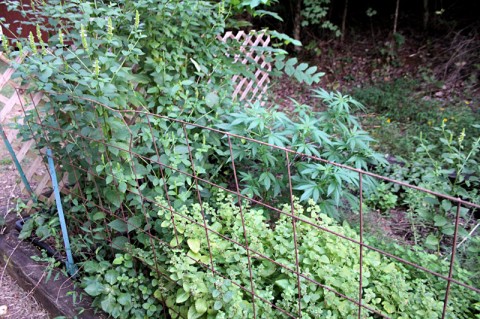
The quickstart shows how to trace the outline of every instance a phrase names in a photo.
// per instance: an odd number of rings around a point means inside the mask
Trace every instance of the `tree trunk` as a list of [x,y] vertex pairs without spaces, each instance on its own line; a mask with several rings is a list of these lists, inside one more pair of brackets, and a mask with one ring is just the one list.
[[343,43],[345,38],[346,28],[346,22],[348,6],[348,0],[345,0],[344,10],[343,15],[342,21],[341,38],[341,42]]
[[393,34],[397,33],[398,13],[399,15],[399,4],[400,0],[397,0],[396,2],[396,6],[394,20]]
[[[293,38],[296,40],[300,41],[301,39],[301,22],[302,18],[301,14],[302,2],[304,0],[296,0],[295,3],[294,13],[293,30]],[[297,52],[301,51],[301,47],[297,46],[296,45],[295,50]]]
[[424,13],[423,20],[423,29],[427,31],[429,19],[429,1],[427,0],[423,0]]

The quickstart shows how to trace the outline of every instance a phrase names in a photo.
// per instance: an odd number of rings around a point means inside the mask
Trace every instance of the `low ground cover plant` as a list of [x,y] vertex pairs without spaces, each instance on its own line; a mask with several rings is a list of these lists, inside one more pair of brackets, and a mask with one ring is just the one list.
[[[126,253],[117,253],[112,269],[109,263],[102,260],[100,269],[92,260],[85,264],[85,271],[90,275],[82,280],[87,291],[103,309],[117,318],[130,318],[135,311],[147,312],[151,309],[159,311],[164,304],[172,317],[215,318],[253,317],[251,289],[260,297],[255,297],[255,313],[260,318],[287,317],[264,301],[265,300],[295,315],[298,310],[297,276],[292,272],[295,268],[295,250],[291,217],[282,214],[273,227],[269,224],[263,208],[251,207],[246,200],[239,204],[233,195],[218,192],[214,202],[194,205],[172,212],[162,198],[158,199],[162,206],[155,217],[161,225],[159,230],[174,249],[159,246],[152,252],[150,244],[141,240]],[[304,206],[296,199],[294,210],[297,217],[296,230],[300,273],[306,278],[300,278],[302,318],[346,318],[357,315],[358,308],[355,304],[305,279],[309,278],[355,300],[358,296],[359,268],[359,252],[358,245],[302,221],[307,221],[358,241],[358,234],[345,223],[339,224],[321,212],[319,206],[312,201]],[[363,303],[372,309],[397,318],[440,318],[446,285],[442,279],[434,278],[419,270],[394,261],[376,252],[366,250],[363,257]],[[456,286],[448,310],[458,318],[471,318],[475,312],[475,293]],[[389,246],[397,252],[423,264],[437,265],[439,272],[448,269],[448,263],[435,256],[417,250],[415,254],[399,246]],[[138,284],[140,288],[136,297],[124,291],[125,283]],[[139,277],[134,265],[149,260],[151,265]],[[215,231],[207,242],[204,225],[204,215],[207,219],[206,227]],[[375,314],[363,309],[365,318],[376,318]],[[292,211],[289,204],[281,208],[286,215]],[[219,275],[211,277],[210,262]],[[261,256],[266,256],[281,263],[282,267]],[[461,278],[468,278],[468,272],[459,272]],[[149,276],[148,284],[138,282]],[[143,233],[132,231],[133,236]],[[158,256],[154,264],[153,255]],[[230,241],[239,242],[243,247]],[[143,299],[133,299],[143,295]]]
[[368,114],[375,115],[362,118],[362,123],[364,127],[378,142],[376,146],[380,152],[410,160],[416,149],[415,140],[421,133],[433,141],[435,136],[433,128],[439,126],[444,120],[450,129],[456,132],[460,132],[465,129],[466,136],[475,136],[479,133],[472,125],[476,124],[479,119],[478,112],[474,111],[475,106],[472,107],[472,101],[453,97],[438,98],[423,90],[420,82],[413,78],[402,78],[391,81],[376,83],[353,89],[351,95],[365,105]]

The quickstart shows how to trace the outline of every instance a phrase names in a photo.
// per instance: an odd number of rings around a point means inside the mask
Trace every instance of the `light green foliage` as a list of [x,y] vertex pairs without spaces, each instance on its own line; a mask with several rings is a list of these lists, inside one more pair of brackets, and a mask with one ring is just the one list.
[[373,208],[379,209],[384,212],[388,212],[391,209],[397,206],[398,202],[398,196],[392,193],[391,189],[391,185],[384,183],[380,183],[375,190],[365,201],[366,204]]
[[83,264],[83,270],[86,275],[82,279],[82,286],[87,294],[94,297],[93,305],[98,307],[114,318],[126,319],[133,318],[161,318],[164,312],[161,302],[157,299],[158,295],[158,280],[154,279],[153,271],[149,272],[138,268],[135,261],[129,253],[123,254],[116,254],[115,259],[111,262],[106,261],[99,258],[95,261],[88,261]]
[[329,30],[338,37],[342,34],[339,28],[326,18],[328,14],[331,2],[330,0],[303,0],[303,5],[302,14],[303,18],[302,22],[302,26],[317,26],[323,29]]
[[33,235],[42,241],[46,239],[51,237],[56,238],[56,242],[57,244],[61,242],[60,233],[59,234],[60,225],[59,221],[58,216],[54,215],[49,212],[42,211],[38,213],[34,214],[29,218],[25,220],[23,226],[22,230],[19,235],[19,239],[23,240],[28,238]]
[[[209,275],[209,270],[194,262],[196,260],[210,266],[210,254],[212,254],[214,270],[250,289],[249,267],[251,267],[256,294],[292,313],[297,312],[297,278],[291,271],[295,269],[295,253],[291,217],[282,214],[273,228],[267,224],[264,209],[250,207],[246,202],[242,202],[242,212],[231,195],[219,192],[215,203],[185,207],[173,214],[168,209],[161,209],[158,214],[163,228],[169,231],[172,244],[176,246],[167,262],[169,276],[180,284],[169,295],[167,303],[174,307],[175,312],[192,314],[187,317],[214,318],[254,317],[250,295],[235,285],[230,285],[230,280],[217,279]],[[435,283],[441,286],[444,282],[430,279],[414,270],[380,255],[376,252],[365,250],[363,258],[363,303],[389,316],[401,318],[417,318],[419,314],[429,318],[440,318],[443,304],[443,287],[435,291],[430,284]],[[314,227],[305,222],[297,221],[296,228],[301,273],[316,281],[352,298],[358,297],[359,263],[359,252],[358,245]],[[302,278],[301,282],[302,300],[302,313],[305,318],[347,318],[357,313],[357,307],[344,299]],[[320,212],[320,208],[311,201],[305,208],[296,201],[294,209],[296,217],[356,240],[359,236],[346,224],[340,225]],[[281,313],[256,300],[256,314],[261,318],[282,317]],[[209,231],[210,245],[206,239],[202,214],[207,216],[206,226],[221,235],[246,245],[253,251],[248,254],[245,249]],[[436,256],[421,253],[420,257],[410,256],[420,259],[431,266],[437,264],[448,268],[448,263],[441,263]],[[471,310],[468,304],[462,303],[460,308],[457,303],[449,305],[462,318],[467,318]],[[285,265],[290,271],[286,270],[262,257],[267,256]],[[285,205],[283,212],[291,214],[291,205]],[[475,297],[462,289],[464,299]],[[243,235],[242,213],[247,236]],[[396,247],[407,255],[408,249]],[[367,319],[374,316],[365,312]]]

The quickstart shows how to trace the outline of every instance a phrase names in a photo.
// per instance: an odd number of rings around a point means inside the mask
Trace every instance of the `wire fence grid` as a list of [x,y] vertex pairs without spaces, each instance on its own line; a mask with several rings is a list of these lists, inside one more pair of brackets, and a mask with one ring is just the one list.
[[[356,317],[363,318],[367,313],[383,318],[391,318],[390,314],[378,310],[364,300],[364,287],[366,266],[363,258],[368,251],[373,251],[405,266],[414,268],[446,283],[441,318],[447,317],[447,309],[453,285],[460,286],[479,294],[480,288],[455,278],[455,258],[459,236],[458,229],[462,219],[461,208],[478,209],[479,205],[352,167],[327,161],[321,158],[205,126],[142,111],[128,110],[117,110],[93,101],[87,101],[96,116],[92,120],[91,131],[87,134],[73,129],[65,130],[59,123],[61,114],[43,112],[36,99],[32,98],[35,115],[28,124],[31,128],[31,132],[44,157],[46,147],[55,150],[69,148],[60,158],[54,153],[55,163],[63,163],[57,167],[64,183],[63,194],[79,203],[87,210],[95,210],[103,213],[111,220],[119,220],[147,236],[152,246],[154,268],[160,278],[175,282],[161,269],[155,267],[158,263],[155,248],[160,246],[175,249],[179,242],[176,221],[185,220],[203,229],[209,252],[208,259],[199,260],[189,255],[193,262],[211,272],[212,276],[229,280],[251,297],[253,312],[256,318],[256,307],[263,303],[278,311],[279,315],[292,318],[302,318],[302,287],[307,283],[332,293],[359,308]],[[395,252],[382,250],[364,241],[366,230],[378,225],[367,225],[363,208],[363,185],[366,177],[394,184],[450,201],[456,207],[453,219],[455,230],[451,238],[451,252],[447,254],[450,264],[448,273],[442,273],[397,256]],[[334,166],[358,174],[359,185],[349,185],[351,192],[360,200],[359,210],[355,212],[360,225],[358,238],[352,238],[322,225],[318,220],[302,217],[296,211],[291,168],[294,161],[316,162]],[[356,295],[339,293],[335,288],[318,281],[311,273],[302,267],[302,261],[306,257],[301,255],[300,248],[306,241],[297,230],[306,225],[316,229],[326,236],[334,236],[351,243],[356,247],[359,258],[358,276],[358,280],[349,284],[358,287]],[[290,207],[288,211],[278,208],[278,199],[267,201],[245,196],[237,164],[233,155],[233,144],[240,141],[264,147],[283,158],[288,181],[286,201]],[[243,238],[234,238],[221,233],[210,225],[208,215],[202,208],[201,219],[195,219],[174,208],[175,204],[169,192],[176,177],[189,179],[196,203],[202,205],[205,197],[205,188],[221,190],[237,199],[243,230]],[[253,238],[245,225],[246,203],[251,206],[262,207],[268,214],[285,217],[290,221],[293,234],[293,248],[290,261],[277,260],[266,252],[261,252],[251,245]],[[297,311],[289,311],[277,303],[267,299],[256,291],[254,274],[259,261],[266,261],[281,271],[296,277]],[[205,176],[194,166],[194,156],[199,151],[193,142],[195,133],[206,130],[225,142],[223,151],[229,154],[230,183],[225,184]],[[138,228],[129,224],[132,213],[125,201],[118,208],[95,199],[102,198],[107,184],[118,186],[122,181],[120,176],[116,175],[115,164],[111,162],[110,157],[121,152],[123,160],[122,165],[128,166],[135,178],[125,191],[125,197],[140,204],[146,227]],[[215,266],[219,263],[214,258],[212,243],[226,241],[244,252],[248,261],[245,270],[248,274],[249,284],[231,278]],[[176,131],[177,137],[186,146],[183,150],[189,159],[188,163],[177,166],[164,160],[166,155],[175,156],[175,150],[162,149],[162,141],[156,139],[153,131],[163,127],[168,128],[175,124],[182,128]],[[176,241],[166,242],[156,231],[149,210],[161,209],[170,212]],[[110,142],[108,135],[102,128],[105,116],[118,119],[123,123],[124,144]],[[141,163],[156,170],[160,181],[155,192],[146,192],[149,182],[134,163]],[[140,155],[139,148],[144,147],[138,131],[131,131],[132,123],[143,123],[143,133],[152,136],[151,156]],[[113,246],[117,245],[115,232],[105,225],[106,238]],[[94,158],[101,158],[106,172],[100,173],[96,171]],[[47,132],[58,132],[65,140],[50,140]],[[78,162],[71,154],[76,152],[83,153],[86,161]],[[92,190],[87,195],[80,185],[90,184]],[[73,213],[66,218],[82,220]],[[75,122],[75,112],[69,114],[71,122]],[[143,260],[148,265],[153,261]],[[90,219],[88,213],[83,218]],[[130,240],[128,232],[126,237]]]

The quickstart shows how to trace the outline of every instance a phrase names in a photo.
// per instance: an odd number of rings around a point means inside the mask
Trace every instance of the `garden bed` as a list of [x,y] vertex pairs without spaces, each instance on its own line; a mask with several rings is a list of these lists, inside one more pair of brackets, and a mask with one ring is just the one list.
[[67,277],[61,269],[52,267],[49,263],[33,261],[35,259],[40,260],[44,259],[40,250],[27,241],[22,241],[18,239],[19,232],[15,229],[13,218],[7,224],[6,232],[0,236],[0,264],[9,276],[11,276],[19,285],[33,296],[52,317],[56,317],[61,316],[69,318],[99,318],[91,308],[91,301],[89,297],[84,294],[82,290],[76,287],[74,282],[71,278]]

